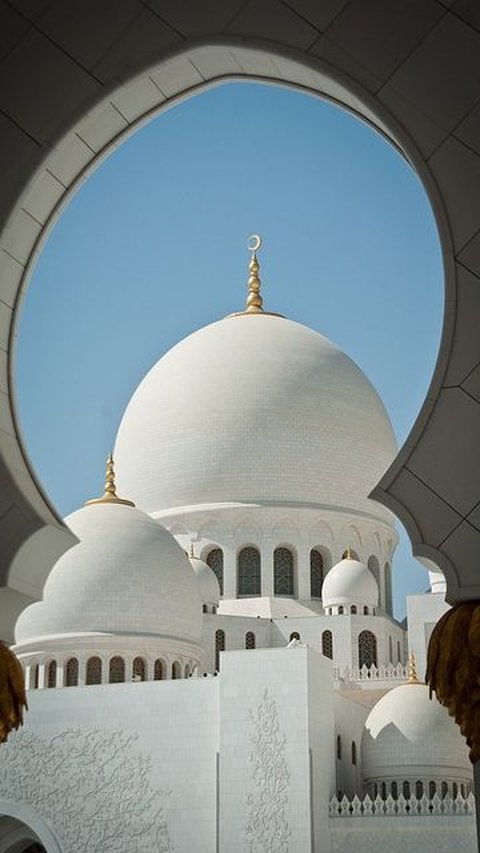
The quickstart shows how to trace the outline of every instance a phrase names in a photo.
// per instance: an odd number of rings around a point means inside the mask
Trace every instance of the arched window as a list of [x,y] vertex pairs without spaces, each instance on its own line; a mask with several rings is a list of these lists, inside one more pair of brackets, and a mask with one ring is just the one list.
[[322,651],[323,655],[333,660],[333,636],[331,631],[325,630],[322,634]]
[[220,670],[220,652],[225,651],[225,632],[219,629],[215,633],[215,669],[218,673]]
[[55,688],[56,686],[57,665],[56,661],[50,661],[47,668],[47,675],[46,684],[47,688]]
[[405,799],[409,799],[410,797],[410,782],[406,780],[403,783],[402,788],[402,792]]
[[398,797],[398,786],[396,781],[393,781],[391,785],[391,792],[392,798],[396,800]]
[[294,596],[294,556],[290,549],[285,547],[277,547],[274,551],[274,594],[281,596]]
[[32,668],[31,673],[31,687],[34,689],[38,689],[39,685],[39,664],[37,664]]
[[311,598],[321,598],[324,573],[324,563],[322,555],[315,547],[310,552],[310,594]]
[[389,663],[392,663],[393,665],[393,645],[392,638],[393,637],[389,636]]
[[110,659],[109,666],[109,683],[120,683],[125,682],[125,663],[124,659],[120,656],[114,656]]
[[350,613],[353,615],[357,614],[357,606],[355,605],[351,605],[350,609]]
[[189,678],[191,673],[191,669],[189,664],[186,664],[184,672],[184,678]]
[[352,765],[356,766],[357,762],[357,749],[355,741],[352,741],[351,748],[351,759]]
[[214,548],[207,554],[206,562],[213,571],[217,578],[220,589],[220,593],[223,597],[223,584],[224,562],[223,550],[220,548]]
[[144,659],[140,657],[136,657],[133,661],[132,670],[132,679],[136,681],[146,681],[146,665]]
[[364,665],[368,667],[377,666],[377,645],[375,636],[371,631],[365,630],[360,633],[358,639],[358,646],[359,666],[363,667]]
[[419,780],[416,781],[415,790],[415,794],[417,799],[421,799],[423,795],[424,789],[423,782]]
[[172,665],[172,679],[174,680],[183,678],[182,677],[182,671],[180,663],[176,660]]
[[257,548],[251,546],[247,546],[240,551],[238,555],[238,596],[259,596],[261,593],[261,566],[260,553]]
[[295,631],[290,634],[290,639],[289,637],[290,642],[293,640],[300,640],[300,634],[296,631]]
[[364,606],[363,609],[363,615],[367,615],[369,614],[369,610],[368,606]]
[[78,659],[74,658],[70,658],[67,662],[65,668],[64,680],[65,686],[77,686],[78,684],[79,668]]
[[256,645],[256,643],[255,634],[250,631],[246,633],[245,638],[245,649],[255,649]]
[[458,795],[458,784],[455,782],[453,782],[452,787],[452,795],[453,799],[456,799]]
[[380,565],[378,560],[376,556],[370,555],[367,562],[367,566],[368,568],[375,578],[380,595]]
[[97,656],[93,656],[88,659],[86,667],[86,685],[92,685],[101,684],[102,678],[102,663],[101,659]]
[[401,646],[400,641],[397,641],[397,663],[401,663]]
[[359,561],[359,556],[357,552],[353,549],[352,548],[348,548],[343,552],[342,556],[342,560],[347,558]]
[[344,608],[343,606],[339,606],[338,609],[338,613],[339,615],[343,615],[344,613]]
[[443,799],[447,796],[448,792],[448,784],[446,781],[442,781],[441,786],[441,798]]
[[429,797],[431,800],[435,796],[436,790],[436,784],[434,781],[430,781],[429,784]]
[[154,663],[154,680],[163,680],[165,676],[165,671],[164,662],[160,659],[156,659]]
[[393,608],[392,603],[392,588],[391,569],[390,565],[387,561],[384,566],[385,588],[385,609],[388,614],[392,615]]
[[342,757],[342,747],[341,736],[337,734],[336,745],[336,756],[339,761]]
[[386,800],[387,796],[387,789],[386,784],[387,783],[383,782],[381,784],[381,798],[384,800]]

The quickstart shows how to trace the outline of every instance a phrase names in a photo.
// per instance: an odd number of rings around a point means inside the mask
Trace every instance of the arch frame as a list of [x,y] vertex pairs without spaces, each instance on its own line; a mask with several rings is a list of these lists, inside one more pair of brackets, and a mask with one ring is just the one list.
[[54,831],[32,807],[25,803],[20,803],[0,797],[0,817],[11,817],[25,824],[27,828],[37,836],[40,842],[45,848],[48,853],[63,853],[58,840],[55,835]]
[[[14,194],[10,202],[8,222],[0,235],[2,246],[22,245],[22,252],[9,254],[17,268],[10,283],[13,294],[3,342],[9,354],[4,405],[5,420],[8,425],[7,468],[13,491],[17,491],[25,508],[25,525],[10,538],[6,562],[11,567],[6,582],[18,590],[30,580],[34,597],[39,597],[53,554],[57,556],[76,541],[64,526],[41,488],[22,442],[15,403],[12,349],[19,306],[35,260],[52,225],[71,195],[100,161],[128,135],[160,112],[201,90],[228,80],[249,80],[286,86],[327,99],[355,114],[385,136],[410,162],[422,181],[432,206],[443,250],[446,298],[441,347],[429,391],[409,436],[392,465],[372,493],[372,497],[385,505],[401,519],[410,536],[414,555],[439,567],[447,577],[449,601],[480,596],[480,583],[463,583],[451,557],[432,537],[424,532],[415,517],[415,488],[409,500],[394,487],[426,431],[435,409],[447,370],[452,344],[455,321],[456,281],[452,228],[435,176],[413,137],[388,108],[363,85],[332,64],[280,42],[269,41],[248,34],[240,36],[214,36],[191,40],[156,57],[142,58],[120,86],[112,82],[104,89],[102,99],[98,92],[73,110],[67,123],[56,128],[45,156],[40,151],[26,169],[23,191]],[[223,49],[228,53],[258,53],[277,74],[250,71],[215,74],[185,88],[125,121],[126,125],[92,150],[93,156],[62,183],[52,168],[52,159],[58,163],[68,144],[72,145],[88,117],[91,126],[100,125],[103,107],[108,112],[119,96],[123,97],[169,62],[190,61],[192,55],[217,53]],[[32,212],[47,172],[60,184],[49,208],[35,216]],[[34,538],[48,539],[36,578],[29,578],[31,564],[25,551]]]

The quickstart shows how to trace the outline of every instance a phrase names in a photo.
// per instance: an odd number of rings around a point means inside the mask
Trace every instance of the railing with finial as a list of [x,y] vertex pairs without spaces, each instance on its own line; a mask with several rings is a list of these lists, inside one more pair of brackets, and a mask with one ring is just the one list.
[[335,796],[331,799],[329,806],[329,813],[331,818],[395,817],[442,816],[469,816],[474,814],[475,808],[475,798],[471,792],[465,797],[459,792],[454,799],[449,794],[442,799],[437,793],[431,798],[424,795],[420,798],[413,796],[406,798],[401,794],[395,799],[390,795],[385,799],[377,796],[374,800],[367,794],[362,800],[356,795],[350,799],[346,796],[340,799]]

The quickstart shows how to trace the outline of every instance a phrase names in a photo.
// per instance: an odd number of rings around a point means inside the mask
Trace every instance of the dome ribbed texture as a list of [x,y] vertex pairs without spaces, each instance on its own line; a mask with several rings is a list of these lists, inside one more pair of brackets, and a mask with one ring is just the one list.
[[133,395],[120,425],[115,450],[119,491],[130,496],[145,512],[154,513],[173,508],[226,503],[312,505],[358,510],[391,522],[391,513],[367,497],[395,456],[396,444],[387,412],[372,385],[355,363],[322,335],[298,323],[283,318],[265,315],[233,316],[204,327],[179,343],[154,365]]
[[18,644],[40,637],[62,634],[93,632],[128,634],[147,634],[170,637],[192,643],[199,643],[201,631],[201,604],[195,576],[188,559],[172,535],[159,524],[135,508],[114,504],[99,504],[85,507],[66,518],[66,522],[80,541],[57,561],[46,582],[43,600],[28,607],[19,617],[16,627],[16,640]]
[[388,692],[373,708],[366,721],[362,743],[362,766],[365,780],[380,780],[384,778],[421,778],[427,775],[433,779],[461,778],[467,780],[471,779],[471,770],[466,743],[454,721],[433,696],[430,701],[428,688],[423,684],[405,684]]

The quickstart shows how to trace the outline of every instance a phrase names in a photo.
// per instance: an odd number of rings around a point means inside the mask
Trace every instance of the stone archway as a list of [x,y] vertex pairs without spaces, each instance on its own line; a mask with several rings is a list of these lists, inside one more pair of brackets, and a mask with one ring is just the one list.
[[50,853],[42,843],[38,836],[27,824],[15,817],[9,816],[0,816],[0,853]]
[[[57,3],[44,15],[41,4],[18,13],[12,48],[0,62],[0,82],[10,84],[0,103],[11,168],[4,186],[1,211],[5,225],[0,234],[0,306],[1,392],[0,451],[2,455],[1,579],[10,597],[5,606],[12,618],[30,600],[39,596],[50,564],[73,540],[42,492],[23,449],[14,406],[13,351],[15,322],[30,270],[47,232],[68,196],[110,150],[148,118],[204,87],[226,79],[248,78],[294,86],[343,105],[368,121],[400,148],[418,172],[432,201],[444,252],[446,291],[446,312],[440,356],[425,404],[405,446],[373,494],[401,518],[411,537],[414,553],[445,571],[450,599],[480,597],[474,559],[480,544],[480,455],[476,438],[480,424],[480,346],[478,342],[480,254],[480,144],[474,122],[480,67],[480,36],[473,16],[453,14],[440,3],[427,5],[389,1],[359,15],[359,4],[340,0],[311,9],[299,0],[269,5],[232,1],[199,14],[197,5],[185,2],[179,10],[162,0],[147,6],[119,0],[114,12],[105,4],[70,3],[68,21]],[[36,98],[30,86],[32,65],[36,73]]]

